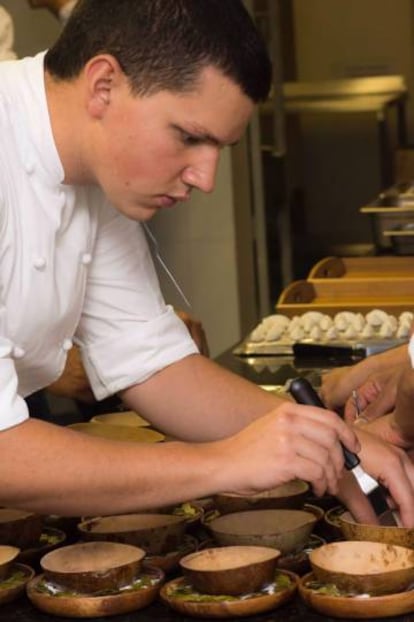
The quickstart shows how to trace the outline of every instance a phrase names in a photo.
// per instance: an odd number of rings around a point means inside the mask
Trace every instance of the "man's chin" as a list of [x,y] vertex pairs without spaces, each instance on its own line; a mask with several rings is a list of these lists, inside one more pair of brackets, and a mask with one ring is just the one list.
[[146,222],[152,219],[158,210],[156,207],[142,206],[128,206],[126,207],[122,205],[115,205],[115,208],[129,219],[140,222]]

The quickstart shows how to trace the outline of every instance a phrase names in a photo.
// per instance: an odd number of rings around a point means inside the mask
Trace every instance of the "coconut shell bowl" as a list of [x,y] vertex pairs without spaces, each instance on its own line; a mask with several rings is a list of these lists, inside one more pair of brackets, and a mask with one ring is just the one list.
[[227,514],[211,520],[206,526],[217,543],[222,546],[265,546],[279,550],[283,556],[302,549],[308,541],[317,519],[314,513],[300,510],[274,509],[268,510],[257,510]]
[[271,583],[275,575],[276,563],[280,553],[275,549],[257,546],[230,546],[205,549],[186,556],[181,559],[180,565],[184,575],[198,592],[216,595],[221,594],[238,595],[259,590],[266,584]]
[[186,528],[186,520],[185,516],[172,515],[159,513],[144,513],[140,514],[131,514],[108,516],[86,519],[77,526],[83,540],[92,541],[107,541],[118,542],[137,546],[143,549],[150,555],[162,555],[178,549],[182,544]]
[[221,493],[214,496],[213,501],[220,514],[225,514],[260,509],[301,509],[303,506],[310,488],[309,484],[301,480],[294,480],[285,484],[279,486],[267,491],[253,495],[240,495],[233,493]]
[[49,582],[73,592],[80,593],[92,594],[106,590],[117,590],[132,583],[140,572],[145,551],[135,546],[111,542],[86,542],[62,547],[47,554],[41,558],[40,563],[45,579]]
[[414,550],[401,546],[391,544],[365,541],[342,541],[324,545],[310,552],[309,558],[313,573],[317,581],[324,584],[333,584],[340,590],[357,594],[369,594],[375,596],[403,592],[414,580]]

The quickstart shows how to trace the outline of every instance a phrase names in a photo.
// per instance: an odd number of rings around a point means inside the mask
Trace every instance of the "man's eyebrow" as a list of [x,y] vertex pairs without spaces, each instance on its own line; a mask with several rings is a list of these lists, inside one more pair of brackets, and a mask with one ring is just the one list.
[[229,143],[224,142],[215,137],[215,136],[208,133],[203,133],[200,135],[199,133],[198,135],[201,139],[206,141],[219,147],[227,147],[227,146],[231,147],[237,145],[239,142],[239,140]]
[[189,134],[193,134],[198,140],[215,145],[219,147],[234,146],[238,144],[239,140],[229,143],[224,142],[210,132],[205,130],[205,129],[200,127],[192,126],[187,129],[184,127],[179,129],[181,129]]

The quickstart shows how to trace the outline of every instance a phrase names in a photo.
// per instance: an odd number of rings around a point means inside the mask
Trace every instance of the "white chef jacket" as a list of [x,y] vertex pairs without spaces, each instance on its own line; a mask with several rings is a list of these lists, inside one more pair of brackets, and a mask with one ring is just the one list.
[[63,185],[64,171],[52,136],[45,94],[43,71],[44,52],[35,57],[0,63],[0,134],[2,147],[0,151],[0,430],[24,421],[28,414],[23,397],[47,385],[60,375],[73,340],[81,346],[83,359],[95,396],[100,399],[144,380],[167,365],[198,351],[185,326],[163,300],[152,261],[141,226],[121,214],[109,205],[99,188]]
[[14,41],[14,30],[13,23],[11,17],[4,7],[0,5],[0,61],[7,60],[15,59],[16,55],[13,49]]

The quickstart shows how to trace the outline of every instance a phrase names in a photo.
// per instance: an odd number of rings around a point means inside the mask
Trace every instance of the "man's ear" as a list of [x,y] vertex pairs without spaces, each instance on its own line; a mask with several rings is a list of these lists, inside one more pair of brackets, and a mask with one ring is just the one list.
[[113,97],[113,91],[119,85],[121,77],[123,74],[122,70],[117,60],[113,56],[105,54],[106,55],[100,55],[90,59],[85,67],[84,74],[87,87],[87,108],[92,117],[98,119],[103,117]]

